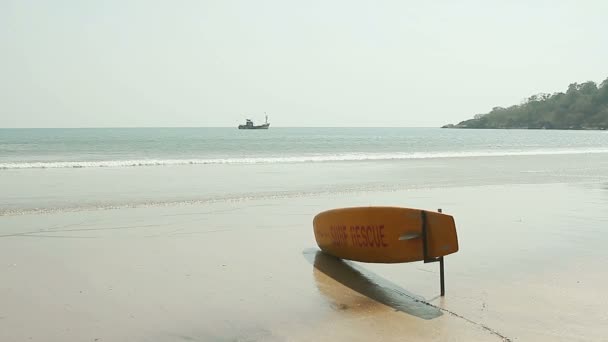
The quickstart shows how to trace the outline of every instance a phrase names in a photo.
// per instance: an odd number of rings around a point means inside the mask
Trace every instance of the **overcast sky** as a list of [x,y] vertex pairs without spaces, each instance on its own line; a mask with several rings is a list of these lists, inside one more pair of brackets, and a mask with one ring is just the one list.
[[534,93],[564,91],[570,82],[601,81],[608,77],[608,1],[268,1],[168,1],[0,0],[0,127],[236,126],[247,118],[259,122],[267,111],[273,126],[436,126],[457,122],[488,111],[495,106],[509,106]]

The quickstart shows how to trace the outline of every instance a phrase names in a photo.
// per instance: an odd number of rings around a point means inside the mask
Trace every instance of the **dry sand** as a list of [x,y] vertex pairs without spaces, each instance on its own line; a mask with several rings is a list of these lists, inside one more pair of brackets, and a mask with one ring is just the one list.
[[[190,205],[11,216],[0,216],[0,341],[407,341],[608,341],[608,297],[606,293],[608,252],[608,191],[603,184],[583,183],[488,186],[317,196]],[[446,258],[446,297],[438,298],[438,265],[418,263],[391,265],[344,262],[318,253],[312,232],[312,217],[324,209],[353,205],[395,205],[428,209],[442,208],[456,218],[461,250]]]

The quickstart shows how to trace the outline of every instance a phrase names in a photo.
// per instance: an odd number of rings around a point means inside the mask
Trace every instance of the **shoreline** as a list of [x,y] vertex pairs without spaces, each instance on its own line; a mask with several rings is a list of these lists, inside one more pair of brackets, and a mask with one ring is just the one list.
[[[608,182],[608,160],[606,153],[571,154],[567,159],[561,155],[451,158],[386,161],[340,162],[292,164],[230,165],[190,165],[182,167],[105,168],[10,170],[1,173],[0,184],[4,195],[0,200],[0,216],[51,211],[71,211],[188,204],[202,204],[212,202],[237,202],[259,197],[292,199],[305,196],[330,194],[343,194],[358,195],[380,190],[414,190],[424,188],[445,188],[474,185],[541,183]],[[254,176],[256,183],[247,181]]]
[[513,127],[458,127],[458,125],[448,124],[438,128],[445,129],[455,129],[488,130],[539,130],[560,131],[604,131],[608,130],[608,128],[541,128]]

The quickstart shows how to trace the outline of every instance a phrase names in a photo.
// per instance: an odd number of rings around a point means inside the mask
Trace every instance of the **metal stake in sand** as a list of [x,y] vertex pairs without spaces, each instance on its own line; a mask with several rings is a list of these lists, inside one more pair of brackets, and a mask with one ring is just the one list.
[[[424,263],[440,262],[440,295],[445,297],[445,291],[444,270],[444,260],[443,256],[436,258],[432,258],[428,256],[428,249],[427,242],[428,244],[427,233],[427,225],[426,212],[421,210],[422,228],[421,226],[423,249],[423,259]],[[440,207],[437,212],[442,213],[442,209]]]

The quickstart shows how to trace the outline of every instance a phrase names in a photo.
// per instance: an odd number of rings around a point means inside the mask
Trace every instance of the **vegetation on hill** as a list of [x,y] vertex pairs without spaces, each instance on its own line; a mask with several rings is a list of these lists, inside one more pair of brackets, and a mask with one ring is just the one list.
[[504,129],[508,128],[527,129],[608,129],[608,77],[598,87],[595,82],[575,83],[570,84],[566,93],[560,92],[552,94],[543,93],[531,96],[519,105],[514,105],[507,108],[495,107],[488,114],[476,114],[473,119],[463,121],[456,125],[447,125],[442,128],[481,128]]

